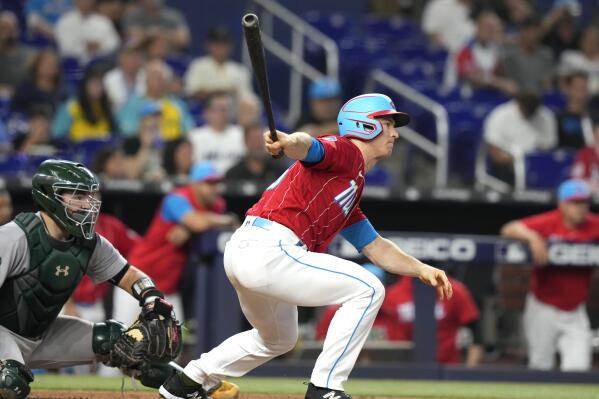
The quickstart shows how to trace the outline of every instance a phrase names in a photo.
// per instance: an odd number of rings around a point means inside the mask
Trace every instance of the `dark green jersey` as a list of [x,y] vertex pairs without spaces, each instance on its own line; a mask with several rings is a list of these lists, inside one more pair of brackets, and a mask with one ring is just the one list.
[[5,226],[0,227],[0,324],[23,337],[34,339],[39,338],[58,315],[63,305],[71,295],[81,278],[87,272],[95,282],[108,280],[121,270],[126,262],[104,238],[97,236],[93,240],[74,239],[67,241],[58,241],[48,235],[39,215],[31,213],[25,213],[17,216],[14,221]]

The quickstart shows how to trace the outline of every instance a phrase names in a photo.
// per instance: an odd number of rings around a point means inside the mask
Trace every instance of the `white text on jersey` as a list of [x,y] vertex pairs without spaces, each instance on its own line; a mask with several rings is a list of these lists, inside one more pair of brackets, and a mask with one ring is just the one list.
[[356,198],[358,187],[355,181],[351,179],[350,186],[342,192],[335,197],[334,199],[342,209],[345,216],[347,216],[349,212],[352,208]]

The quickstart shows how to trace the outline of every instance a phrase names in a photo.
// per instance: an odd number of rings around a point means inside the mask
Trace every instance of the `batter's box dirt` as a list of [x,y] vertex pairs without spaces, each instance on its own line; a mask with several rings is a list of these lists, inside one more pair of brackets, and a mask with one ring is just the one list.
[[[84,391],[50,390],[35,390],[29,397],[29,399],[158,399],[158,392],[136,392],[126,391],[122,393],[119,391]],[[261,395],[241,394],[239,399],[303,399],[303,396],[287,395]],[[392,398],[388,397],[378,397],[362,396],[355,399],[415,399],[417,398],[399,397]]]

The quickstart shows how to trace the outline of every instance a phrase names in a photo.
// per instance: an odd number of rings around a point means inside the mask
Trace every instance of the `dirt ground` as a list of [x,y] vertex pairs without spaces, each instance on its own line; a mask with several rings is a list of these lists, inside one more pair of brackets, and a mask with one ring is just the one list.
[[[122,393],[119,391],[76,391],[54,390],[35,390],[30,394],[29,399],[158,399],[158,392],[144,392],[126,391]],[[303,396],[285,395],[245,395],[241,394],[240,399],[303,399]],[[388,398],[364,397],[358,399],[390,399]],[[394,398],[397,399],[415,399],[413,398]]]

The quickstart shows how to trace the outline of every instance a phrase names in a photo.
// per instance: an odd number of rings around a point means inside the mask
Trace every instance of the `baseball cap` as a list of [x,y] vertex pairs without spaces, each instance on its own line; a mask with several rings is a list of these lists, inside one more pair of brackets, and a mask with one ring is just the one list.
[[590,188],[587,183],[581,180],[571,179],[564,182],[559,186],[558,191],[558,202],[569,201],[588,200],[591,196],[591,192]]
[[312,99],[317,99],[337,97],[341,95],[341,88],[338,81],[331,79],[325,78],[314,81],[310,86],[309,91],[309,97]]
[[223,176],[216,168],[212,162],[205,161],[194,164],[191,170],[189,178],[191,182],[202,182],[206,181],[210,182],[214,182],[222,180]]
[[139,114],[140,118],[143,118],[152,115],[162,114],[162,110],[160,104],[156,102],[152,101],[148,101],[146,102],[145,102],[140,110]]

